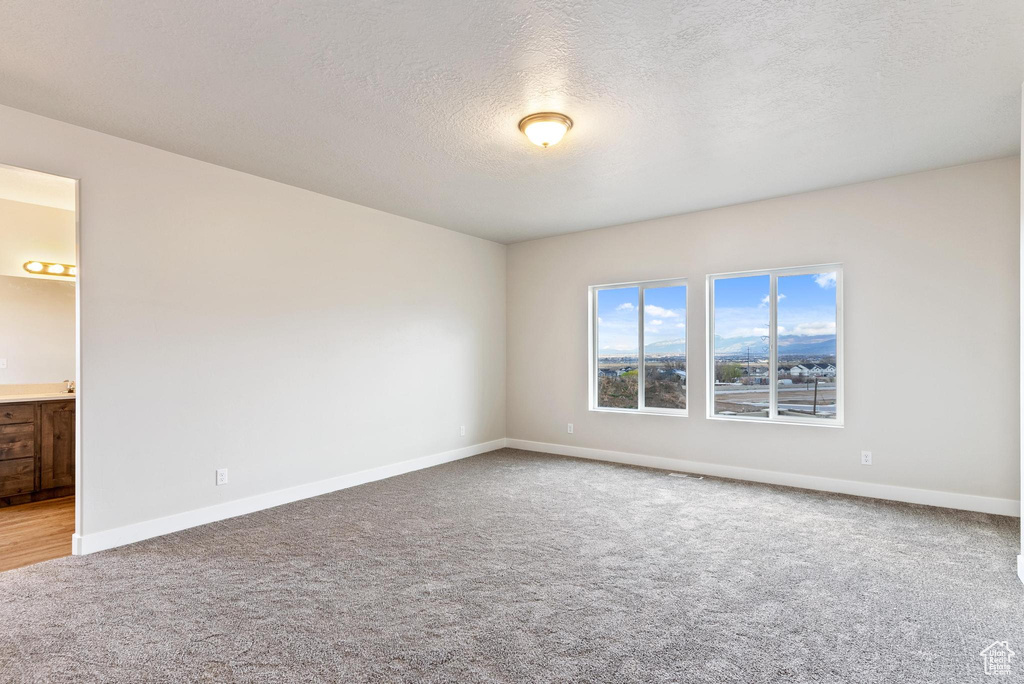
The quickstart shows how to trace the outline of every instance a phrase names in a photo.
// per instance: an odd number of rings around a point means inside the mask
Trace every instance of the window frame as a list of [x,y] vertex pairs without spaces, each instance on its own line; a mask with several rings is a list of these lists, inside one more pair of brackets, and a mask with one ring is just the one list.
[[[752,270],[711,274],[706,276],[706,380],[705,384],[706,418],[713,420],[814,426],[842,429],[845,424],[845,367],[843,311],[843,263],[831,263],[816,265]],[[830,272],[836,272],[836,416],[834,420],[778,415],[778,280],[779,276],[813,275]],[[714,284],[716,280],[749,276],[769,276],[769,363],[770,403],[768,417],[715,414]]]
[[[588,384],[589,410],[599,412],[687,417],[690,404],[690,359],[689,336],[690,289],[687,277],[636,281],[588,286],[588,300],[590,323],[588,336],[589,364]],[[644,293],[646,289],[685,286],[684,344],[686,355],[687,377],[685,387],[686,408],[682,409],[651,407],[644,407],[645,395],[644,328]],[[598,321],[598,293],[603,290],[623,289],[632,287],[638,288],[638,401],[637,408],[600,407],[598,403],[599,384],[599,351],[596,346],[599,342]]]

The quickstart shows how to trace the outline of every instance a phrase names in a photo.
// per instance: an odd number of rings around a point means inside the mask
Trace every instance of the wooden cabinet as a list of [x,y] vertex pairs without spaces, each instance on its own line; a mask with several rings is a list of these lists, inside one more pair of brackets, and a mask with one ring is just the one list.
[[0,424],[15,424],[34,423],[38,404],[27,403],[25,404],[4,404],[0,405]]
[[73,485],[75,480],[75,402],[53,402],[41,403],[41,442],[40,469],[40,489],[46,489]]
[[75,470],[75,400],[56,400],[13,404],[0,404],[0,507],[74,494]]
[[0,460],[24,458],[34,458],[36,451],[36,427],[33,414],[33,422],[20,424],[0,425]]
[[0,460],[0,495],[7,496],[13,496],[23,494],[30,494],[34,489],[34,483],[35,459],[31,458]]

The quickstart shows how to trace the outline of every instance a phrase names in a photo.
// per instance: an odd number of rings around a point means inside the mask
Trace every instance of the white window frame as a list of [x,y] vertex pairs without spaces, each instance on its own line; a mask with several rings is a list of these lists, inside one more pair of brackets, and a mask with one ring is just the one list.
[[[706,328],[707,334],[706,359],[706,418],[714,420],[804,425],[837,428],[842,428],[845,422],[844,371],[843,278],[843,265],[839,263],[757,270],[712,274],[707,276],[706,289]],[[836,272],[836,417],[832,419],[812,419],[796,416],[778,415],[778,297],[778,280],[779,276],[809,275],[829,272]],[[770,404],[768,417],[715,414],[714,396],[715,380],[714,325],[714,282],[720,279],[769,275],[770,286],[769,291],[769,362]]]
[[[589,410],[599,412],[658,415],[687,417],[690,404],[690,359],[689,336],[690,287],[686,278],[674,278],[590,286],[588,292],[590,322],[588,338],[589,358]],[[685,388],[686,409],[678,409],[651,407],[645,407],[645,383],[644,340],[644,293],[646,289],[686,286],[686,304],[684,322],[684,332],[687,373]],[[597,305],[598,293],[603,290],[620,289],[638,287],[638,408],[626,408],[602,407],[598,405],[599,382],[598,377],[599,362],[598,343],[598,320]]]

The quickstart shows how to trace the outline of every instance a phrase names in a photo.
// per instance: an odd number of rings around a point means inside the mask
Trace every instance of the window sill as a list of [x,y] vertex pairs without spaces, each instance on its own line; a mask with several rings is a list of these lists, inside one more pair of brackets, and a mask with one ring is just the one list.
[[647,415],[677,417],[688,417],[688,412],[685,410],[676,410],[626,409],[614,408],[590,407],[589,411],[593,412],[625,414],[632,415]]
[[843,422],[830,421],[832,422],[819,421],[776,419],[734,416],[708,415],[707,420],[750,423],[790,425],[831,428],[844,428]]

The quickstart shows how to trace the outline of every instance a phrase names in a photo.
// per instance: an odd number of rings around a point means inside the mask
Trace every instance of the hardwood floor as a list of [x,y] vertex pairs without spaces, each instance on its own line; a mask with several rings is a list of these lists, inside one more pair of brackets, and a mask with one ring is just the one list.
[[61,498],[9,507],[0,508],[0,571],[9,570],[71,554],[71,536],[74,532],[75,496]]

